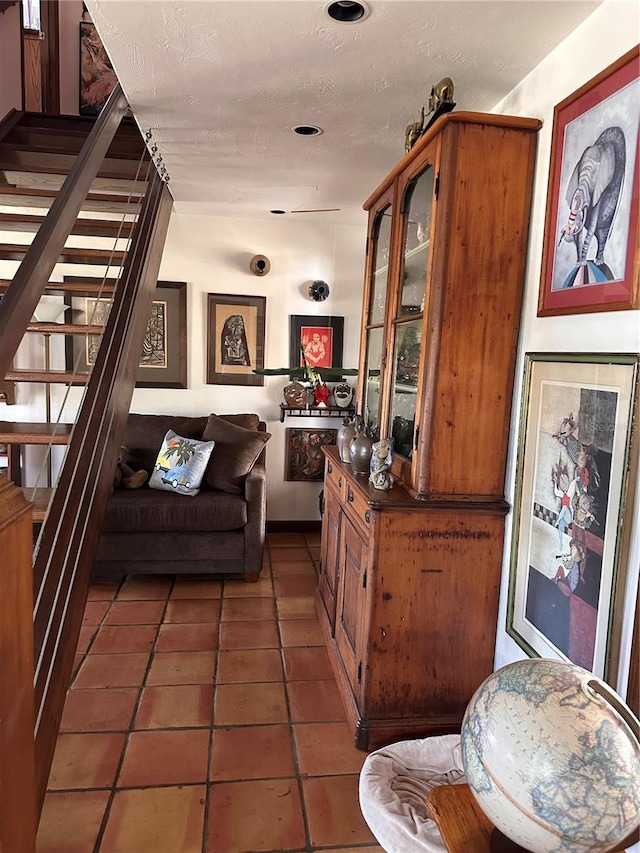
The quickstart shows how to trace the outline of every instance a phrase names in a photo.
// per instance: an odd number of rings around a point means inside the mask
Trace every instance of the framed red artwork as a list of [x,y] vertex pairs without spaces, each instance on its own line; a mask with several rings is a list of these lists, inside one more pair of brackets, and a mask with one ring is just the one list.
[[331,368],[342,368],[344,317],[290,315],[290,365],[295,367],[304,366],[303,353],[309,366],[314,369]]
[[638,45],[555,107],[545,225],[545,234],[538,311],[539,316],[635,309],[640,306],[638,212],[640,205],[640,178],[638,134],[640,119],[639,47]]

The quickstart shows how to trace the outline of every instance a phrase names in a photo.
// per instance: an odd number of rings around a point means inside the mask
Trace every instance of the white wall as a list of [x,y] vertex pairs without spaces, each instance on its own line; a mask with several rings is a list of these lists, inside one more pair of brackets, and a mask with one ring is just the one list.
[[[262,221],[173,214],[160,271],[160,279],[188,282],[188,325],[189,373],[188,390],[136,389],[131,411],[160,413],[201,414],[251,411],[259,413],[272,437],[267,446],[268,498],[268,520],[296,520],[319,519],[318,496],[322,484],[284,481],[285,428],[316,426],[338,429],[341,419],[287,418],[284,424],[279,423],[279,403],[283,402],[282,389],[289,380],[287,376],[265,377],[264,386],[206,385],[207,293],[266,296],[265,367],[275,368],[289,365],[289,315],[336,315],[345,317],[343,367],[357,367],[366,232],[364,212],[362,226],[338,227],[307,224],[290,215],[286,220]],[[318,278],[330,283],[330,298],[318,304],[308,297],[308,284]],[[271,273],[259,278],[248,270],[251,256],[264,253],[271,261]]]
[[[544,125],[540,133],[534,191],[524,309],[517,369],[507,480],[507,499],[513,503],[515,472],[515,459],[519,422],[519,402],[521,398],[524,353],[538,351],[563,352],[638,352],[640,348],[640,311],[628,311],[539,318],[536,314],[540,278],[547,188],[554,106],[637,44],[640,31],[639,8],[637,3],[611,0],[602,5],[496,107],[494,112],[542,118]],[[630,640],[640,560],[640,496],[631,516],[632,542],[628,565],[620,568],[627,573],[623,626],[623,639],[618,690],[625,696]],[[522,650],[505,632],[512,516],[508,517],[495,661],[496,668],[524,656]]]

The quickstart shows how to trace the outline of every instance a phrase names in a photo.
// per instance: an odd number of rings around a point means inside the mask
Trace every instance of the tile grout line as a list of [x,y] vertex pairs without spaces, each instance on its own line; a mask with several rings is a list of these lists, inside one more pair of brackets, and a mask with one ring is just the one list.
[[[146,681],[155,655],[155,651],[160,633],[160,628],[167,610],[172,591],[175,585],[175,575],[173,577],[161,615],[156,627],[156,635],[138,691],[138,696],[131,715],[120,760],[116,769],[102,820],[93,849],[93,853],[99,853],[110,816],[111,810],[116,793],[119,789],[117,784],[122,768],[132,732],[136,731],[134,727]],[[118,600],[117,596],[125,584],[126,579],[119,589],[112,603]]]

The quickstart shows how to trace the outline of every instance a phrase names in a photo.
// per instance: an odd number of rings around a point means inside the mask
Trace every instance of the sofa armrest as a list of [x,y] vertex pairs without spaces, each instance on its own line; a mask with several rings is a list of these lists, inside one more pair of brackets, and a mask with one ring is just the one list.
[[265,538],[266,514],[266,470],[262,455],[246,478],[244,494],[247,504],[247,523],[244,528],[245,542],[245,574],[260,573],[262,566],[263,550]]

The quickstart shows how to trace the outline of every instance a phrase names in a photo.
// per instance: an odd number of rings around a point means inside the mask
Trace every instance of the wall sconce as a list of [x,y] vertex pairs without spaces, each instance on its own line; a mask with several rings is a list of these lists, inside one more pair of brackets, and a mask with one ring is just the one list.
[[271,264],[268,258],[264,255],[256,255],[251,258],[249,266],[251,271],[256,275],[261,277],[266,275],[270,272]]

